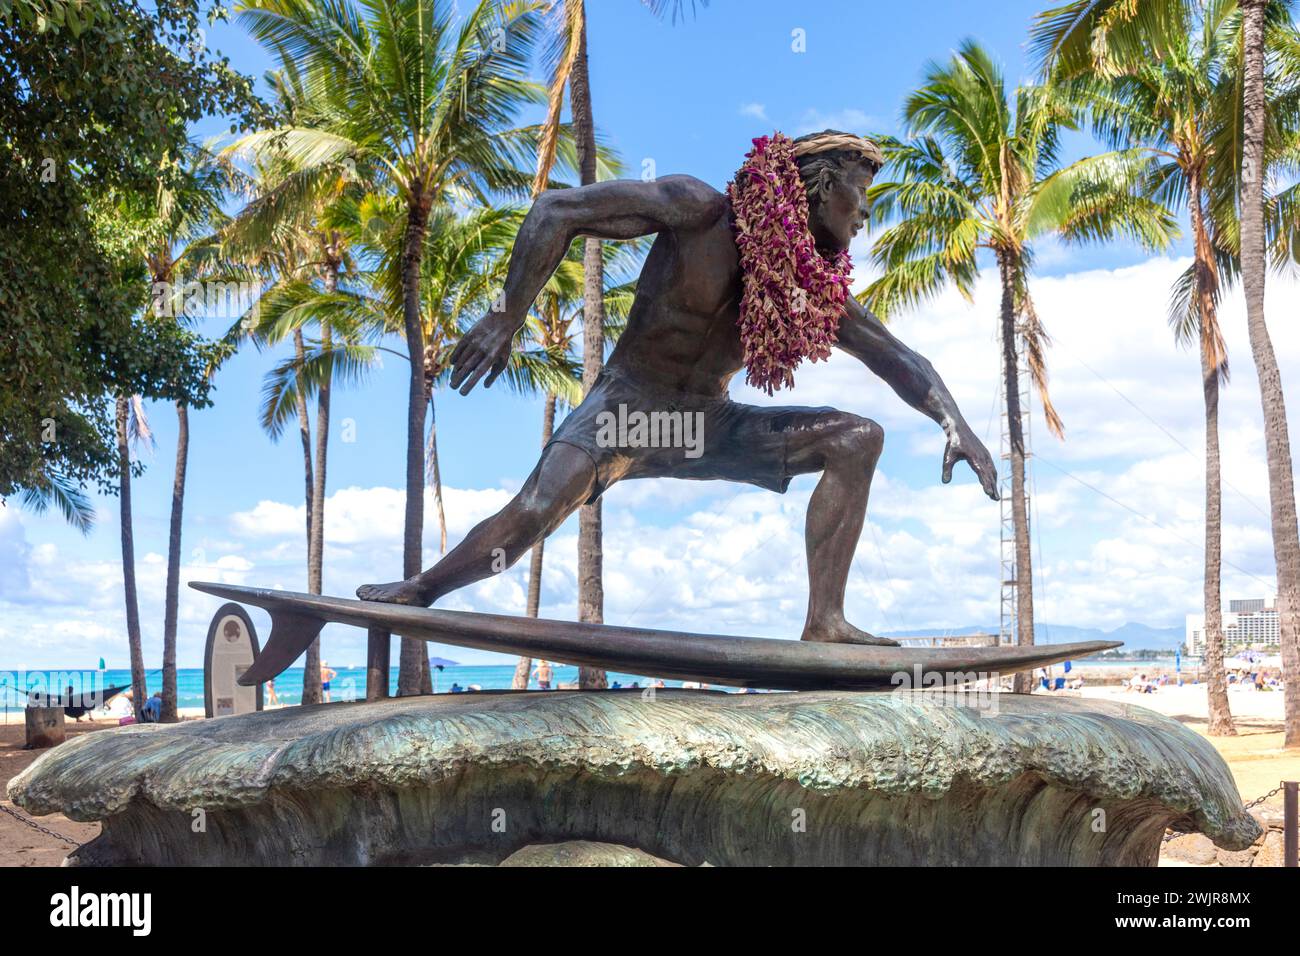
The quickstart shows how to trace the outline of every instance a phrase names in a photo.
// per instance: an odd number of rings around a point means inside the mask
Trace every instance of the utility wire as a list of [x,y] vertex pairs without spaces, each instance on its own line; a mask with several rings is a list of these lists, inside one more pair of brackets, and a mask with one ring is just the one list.
[[[1038,459],[1083,486],[1150,524],[1164,531],[1191,548],[1203,548],[1203,546],[1190,541],[1154,519],[1132,507],[1040,455]],[[1221,559],[1223,563],[1249,578],[1271,589],[1273,585],[1226,559]]]
[[[1066,343],[1054,338],[1053,342],[1064,346],[1078,363],[1111,389],[1140,414],[1155,426],[1177,445],[1200,462],[1205,457],[1186,445],[1168,429],[1139,406],[1116,386],[1085,362]],[[1271,516],[1254,500],[1221,477],[1220,482],[1249,504],[1264,517],[1271,520]]]

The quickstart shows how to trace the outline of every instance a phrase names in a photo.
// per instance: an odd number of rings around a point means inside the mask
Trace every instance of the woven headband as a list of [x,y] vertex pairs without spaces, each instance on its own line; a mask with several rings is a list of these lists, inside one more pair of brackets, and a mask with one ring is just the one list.
[[845,133],[825,133],[802,138],[793,143],[793,153],[796,158],[810,154],[836,150],[854,151],[879,168],[884,165],[884,157],[878,146],[865,138]]

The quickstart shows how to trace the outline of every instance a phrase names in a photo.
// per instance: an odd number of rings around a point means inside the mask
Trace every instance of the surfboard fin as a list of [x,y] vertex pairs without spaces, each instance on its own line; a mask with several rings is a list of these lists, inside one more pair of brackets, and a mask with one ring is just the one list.
[[282,610],[271,611],[272,626],[268,640],[253,664],[238,680],[239,685],[252,686],[263,683],[277,676],[291,665],[311,644],[318,636],[326,621],[318,617]]

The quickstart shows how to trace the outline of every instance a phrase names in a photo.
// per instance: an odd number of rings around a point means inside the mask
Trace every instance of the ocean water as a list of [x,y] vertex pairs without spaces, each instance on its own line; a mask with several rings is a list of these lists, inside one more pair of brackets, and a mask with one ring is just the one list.
[[[111,669],[102,672],[91,670],[39,670],[15,672],[0,672],[0,707],[19,708],[26,706],[27,695],[21,691],[62,693],[65,688],[72,685],[75,694],[93,693],[107,687],[130,685],[130,671]],[[435,691],[447,693],[455,684],[463,688],[475,685],[484,690],[510,689],[514,673],[514,664],[473,666],[461,664],[434,671]],[[365,691],[365,668],[347,668],[330,665],[337,675],[331,682],[331,697],[333,701],[362,699]],[[177,674],[178,708],[204,708],[203,668],[179,668]],[[280,702],[293,705],[301,701],[303,668],[289,668],[275,679],[275,689]],[[553,664],[553,686],[578,681],[578,667]],[[625,688],[638,681],[642,687],[649,686],[646,677],[609,672],[608,677],[611,684],[618,682]],[[146,671],[146,681],[149,693],[161,690],[162,670]],[[390,671],[389,691],[396,694],[398,671],[394,666]],[[678,687],[681,681],[665,681],[666,686]],[[536,689],[536,681],[529,685]]]
[[[60,693],[70,685],[76,694],[96,692],[105,688],[130,684],[130,670],[46,670],[0,672],[0,708],[16,709],[26,706],[27,691]],[[435,692],[448,692],[455,684],[464,689],[476,684],[482,690],[510,689],[515,665],[457,665],[434,671]],[[331,683],[331,701],[357,700],[365,696],[365,668],[332,667],[338,673]],[[203,668],[180,668],[177,675],[179,708],[204,708]],[[303,668],[290,668],[275,679],[275,690],[281,703],[296,704],[301,701]],[[553,663],[553,685],[577,683],[578,667]],[[1079,660],[1073,666],[1130,668],[1157,662]],[[626,688],[638,681],[641,687],[649,686],[647,677],[611,672],[607,675],[611,685],[616,681]],[[150,694],[161,689],[161,670],[146,671],[146,683]],[[394,666],[390,671],[389,694],[396,694],[398,671]],[[1196,662],[1183,659],[1184,670],[1195,670]],[[680,687],[681,681],[665,680],[666,687]],[[1060,665],[1054,665],[1053,673],[1060,675]],[[1173,661],[1161,661],[1160,665],[1169,666]],[[530,686],[536,690],[535,680]]]

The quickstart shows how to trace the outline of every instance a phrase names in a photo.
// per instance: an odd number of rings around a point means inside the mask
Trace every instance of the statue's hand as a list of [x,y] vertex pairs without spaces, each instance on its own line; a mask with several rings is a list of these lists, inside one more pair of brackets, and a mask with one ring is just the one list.
[[964,422],[955,426],[948,431],[948,440],[944,455],[942,480],[945,484],[951,481],[954,464],[961,460],[966,460],[978,478],[985,493],[993,500],[1000,500],[997,488],[997,471],[989,452]]
[[463,337],[451,355],[452,376],[449,383],[453,389],[458,389],[462,395],[467,395],[484,375],[488,376],[484,384],[484,388],[489,388],[506,366],[511,350],[515,329],[510,322],[502,320],[499,314],[490,314],[474,325]]

